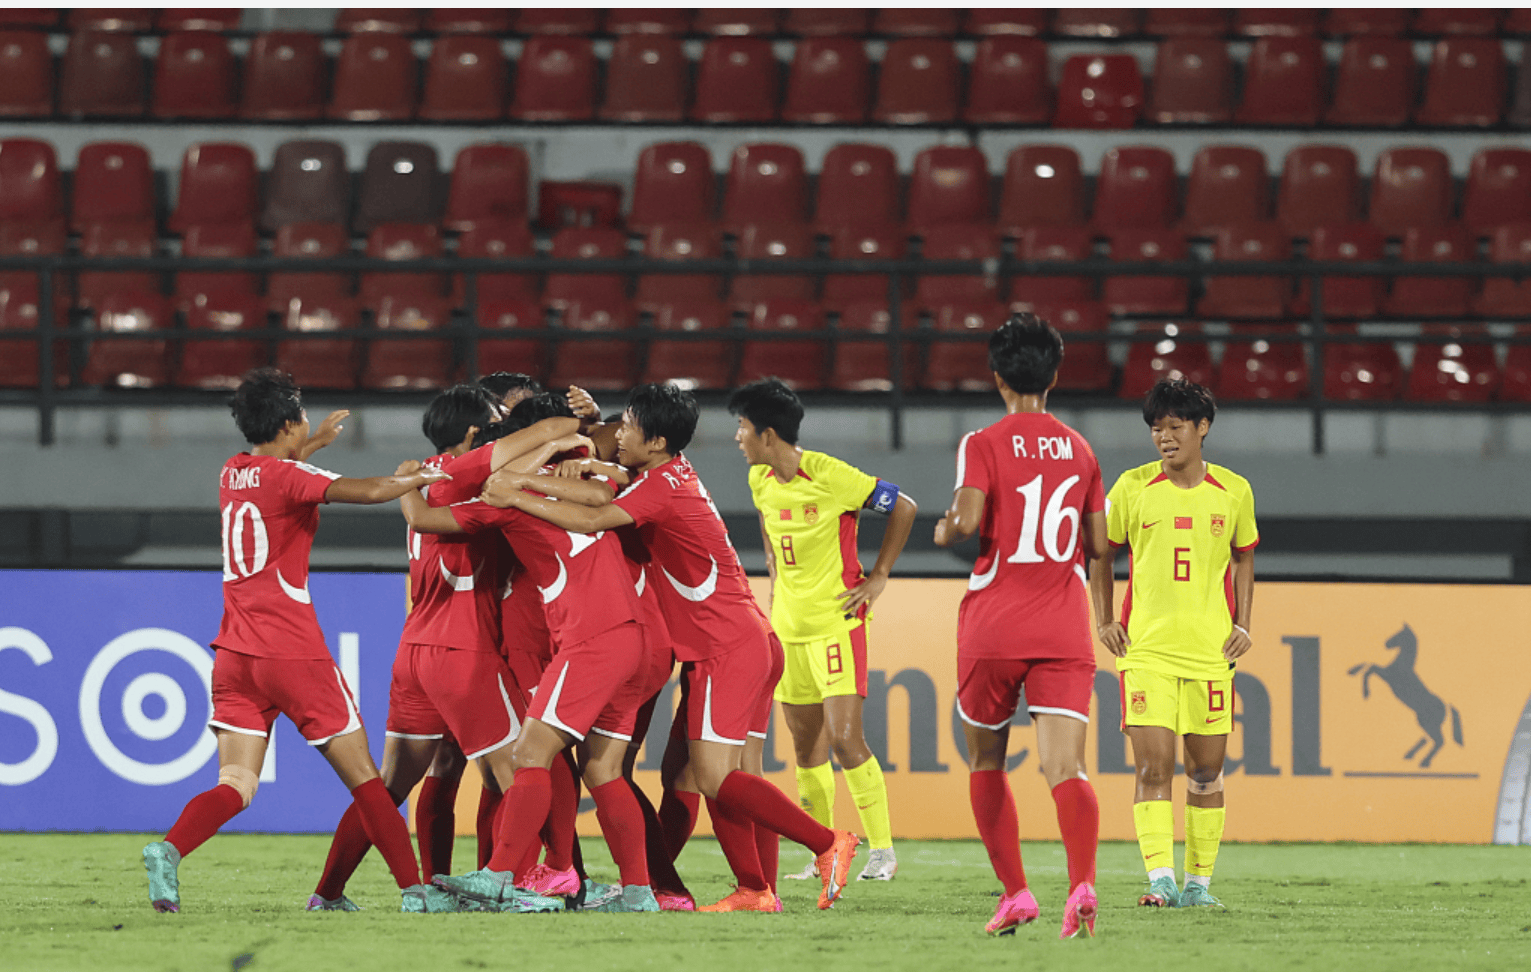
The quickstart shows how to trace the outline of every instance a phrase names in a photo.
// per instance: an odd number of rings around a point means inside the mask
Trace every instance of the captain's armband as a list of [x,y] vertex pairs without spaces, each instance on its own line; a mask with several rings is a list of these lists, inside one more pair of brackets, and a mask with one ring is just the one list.
[[864,503],[862,507],[884,515],[890,514],[895,507],[900,491],[898,485],[879,479]]

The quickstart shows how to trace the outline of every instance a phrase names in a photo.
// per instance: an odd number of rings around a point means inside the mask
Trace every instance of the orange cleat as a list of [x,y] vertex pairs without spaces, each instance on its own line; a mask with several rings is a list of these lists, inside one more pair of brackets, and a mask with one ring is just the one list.
[[831,908],[848,882],[850,868],[860,841],[858,836],[848,831],[834,830],[835,839],[830,849],[817,857],[816,862],[823,885],[817,908],[824,910]]
[[700,912],[714,913],[729,912],[765,912],[774,913],[780,910],[778,900],[771,890],[755,890],[737,887],[732,893],[714,904],[696,908]]

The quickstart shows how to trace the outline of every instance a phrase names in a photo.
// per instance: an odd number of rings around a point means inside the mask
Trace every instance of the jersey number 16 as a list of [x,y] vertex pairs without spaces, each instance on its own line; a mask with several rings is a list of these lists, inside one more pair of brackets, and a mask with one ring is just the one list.
[[[1080,512],[1077,507],[1064,505],[1068,492],[1081,478],[1077,475],[1071,476],[1054,490],[1043,508],[1043,476],[1039,474],[1024,486],[1016,487],[1024,500],[1022,529],[1015,552],[1007,559],[1007,563],[1044,563],[1048,559],[1062,564],[1072,560],[1080,534]],[[1065,523],[1071,526],[1066,544],[1061,541]],[[1038,549],[1039,524],[1042,549]]]

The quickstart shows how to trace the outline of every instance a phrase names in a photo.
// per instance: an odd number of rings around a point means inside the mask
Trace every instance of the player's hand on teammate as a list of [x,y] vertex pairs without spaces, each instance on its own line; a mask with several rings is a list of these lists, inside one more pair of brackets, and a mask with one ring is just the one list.
[[578,433],[573,433],[554,441],[552,445],[554,455],[570,452],[580,448],[586,449],[589,455],[594,455],[595,450],[593,442],[586,436]]
[[1098,627],[1098,636],[1100,641],[1113,656],[1124,657],[1131,642],[1123,625],[1118,621],[1110,621]]
[[841,602],[846,618],[851,618],[861,611],[863,607],[869,609],[887,586],[888,578],[874,575],[866,578],[859,584],[836,596]]
[[598,422],[600,418],[600,412],[597,404],[589,392],[571,384],[567,396],[568,403],[575,416],[581,420],[582,429]]
[[488,505],[498,508],[515,508],[517,499],[522,495],[521,486],[527,477],[523,474],[501,469],[487,480],[479,498]]
[[422,463],[416,460],[406,460],[399,465],[396,470],[394,475],[399,476],[405,476],[412,475],[422,468]]
[[1222,649],[1223,656],[1230,661],[1235,661],[1249,651],[1252,646],[1252,641],[1248,633],[1236,624],[1232,630]]

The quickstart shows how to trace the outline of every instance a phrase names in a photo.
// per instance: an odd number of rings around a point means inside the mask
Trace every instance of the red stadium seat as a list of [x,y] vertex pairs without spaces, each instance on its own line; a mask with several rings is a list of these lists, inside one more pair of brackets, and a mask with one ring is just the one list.
[[1327,11],[1322,32],[1327,36],[1334,37],[1357,35],[1400,36],[1408,31],[1411,11],[1401,8],[1332,8]]
[[962,33],[983,36],[1037,36],[1047,32],[1048,22],[1048,12],[1041,8],[972,8],[967,11]]
[[1234,146],[1209,146],[1197,151],[1187,183],[1184,215],[1181,222],[1182,231],[1194,236],[1211,236],[1220,227],[1261,223],[1269,219],[1269,190],[1266,157],[1258,149]]
[[[772,223],[745,226],[740,233],[736,252],[739,259],[748,261],[805,260],[815,257],[815,238],[812,230],[805,223]],[[816,282],[812,276],[777,274],[740,274],[733,278],[730,288],[729,301],[732,306],[745,310],[757,303],[774,300],[813,300],[816,296]]]
[[[451,310],[445,294],[445,274],[411,272],[401,273],[368,272],[361,275],[360,296],[363,304],[374,316],[378,331],[440,331],[446,328]],[[452,352],[449,341],[381,339],[370,342],[362,375],[362,386],[375,389],[422,389],[443,387],[451,382]],[[380,260],[415,260],[439,257],[442,252],[440,236],[434,226],[403,224],[380,224],[368,235],[367,256]]]
[[1060,35],[1083,37],[1127,37],[1139,34],[1141,13],[1137,10],[1121,8],[1061,8],[1054,11],[1053,32]]
[[1517,70],[1509,108],[1506,114],[1506,122],[1511,128],[1520,129],[1531,127],[1531,71]]
[[727,231],[737,234],[744,226],[769,223],[804,224],[808,221],[808,184],[801,150],[789,144],[755,143],[739,146],[732,154],[724,200],[722,224]]
[[508,69],[498,38],[484,35],[459,35],[437,38],[427,64],[424,94],[419,113],[421,119],[436,121],[489,121],[501,118],[505,110]]
[[1524,36],[1531,35],[1531,8],[1511,8],[1506,11],[1501,27],[1500,33],[1507,36]]
[[599,10],[591,8],[521,8],[516,10],[515,32],[537,36],[583,36],[597,33],[601,27]]
[[0,27],[19,27],[52,28],[58,25],[62,11],[55,8],[0,8]]
[[[1252,276],[1218,277],[1207,277],[1204,294],[1198,306],[1198,314],[1204,318],[1247,319],[1277,319],[1286,316],[1292,293],[1292,280],[1282,276]],[[1230,262],[1282,262],[1291,257],[1290,239],[1278,223],[1264,222],[1224,227],[1217,233],[1214,260]]]
[[133,35],[90,30],[72,34],[61,67],[58,104],[60,114],[67,116],[138,117],[143,115],[146,107],[144,64]]
[[385,141],[375,143],[369,151],[359,187],[354,229],[365,234],[386,223],[410,223],[437,224],[442,216],[441,182],[435,146],[431,143],[406,141]]
[[1500,31],[1500,22],[1504,15],[1504,10],[1485,8],[1474,9],[1464,8],[1428,8],[1419,10],[1413,24],[1413,33],[1425,36],[1467,36],[1488,37],[1497,36]]
[[1083,392],[1108,390],[1112,384],[1113,374],[1106,342],[1098,340],[1077,340],[1074,335],[1084,337],[1105,336],[1108,332],[1108,318],[1103,306],[1093,301],[1066,301],[1038,307],[1035,312],[1064,335],[1066,352],[1058,372],[1056,390]]
[[1294,148],[1285,157],[1276,206],[1276,219],[1294,236],[1307,236],[1320,225],[1358,222],[1362,218],[1360,184],[1355,153],[1348,148],[1340,146],[1305,145]]
[[[464,259],[514,259],[536,256],[535,240],[524,220],[492,219],[479,219],[458,239],[457,256]],[[480,308],[495,304],[526,302],[536,302],[540,297],[537,274],[485,272],[478,274],[475,280],[475,297]],[[453,277],[454,303],[460,307],[467,307],[467,274],[460,274]]]
[[697,10],[691,26],[691,32],[719,36],[774,35],[779,31],[780,11],[767,8],[705,8]]
[[[1488,317],[1531,318],[1531,280],[1506,277],[1488,277],[1483,280],[1482,287],[1473,304],[1474,313]],[[1522,222],[1502,225],[1494,231],[1490,246],[1489,258],[1493,264],[1531,264],[1531,223]]]
[[1149,8],[1146,13],[1141,32],[1152,37],[1181,38],[1185,37],[1206,38],[1220,38],[1229,32],[1229,11],[1218,8]]
[[[1114,315],[1185,315],[1189,302],[1189,284],[1185,277],[1155,277],[1134,275],[1107,277],[1103,286],[1103,301]],[[1110,234],[1110,253],[1113,261],[1158,262],[1184,260],[1187,255],[1187,246],[1183,236],[1176,231],[1165,229],[1123,229]]]
[[480,143],[466,146],[459,151],[454,162],[443,224],[447,229],[457,232],[468,232],[481,222],[526,224],[528,217],[528,163],[525,151],[519,146],[495,143]]
[[1480,325],[1430,325],[1424,328],[1422,337],[1450,338],[1445,344],[1424,340],[1416,342],[1406,393],[1408,400],[1485,403],[1493,399],[1500,382],[1500,374],[1493,343],[1486,329]]
[[[127,222],[97,223],[87,228],[81,239],[80,248],[82,256],[101,258],[132,258],[151,257],[155,255],[157,236],[153,222],[125,223]],[[161,276],[158,272],[115,272],[81,271],[77,279],[77,299],[80,306],[90,308],[102,307],[110,296],[148,294],[158,298],[162,291]],[[157,304],[148,309],[157,310]]]
[[[682,262],[719,259],[722,255],[721,241],[715,226],[709,222],[695,223],[664,223],[651,228],[645,239],[644,255],[651,260]],[[721,298],[721,279],[717,274],[700,273],[696,274],[645,274],[638,277],[635,303],[640,311],[651,311],[659,304],[680,301],[715,301]]]
[[335,31],[341,33],[357,33],[374,32],[398,34],[413,34],[420,31],[422,24],[421,12],[415,9],[397,8],[341,8],[336,18]]
[[783,27],[783,33],[803,37],[859,37],[869,32],[872,10],[863,8],[826,8],[806,7],[788,9]]
[[319,36],[294,30],[262,33],[254,39],[244,63],[244,81],[239,113],[242,118],[275,121],[313,120],[323,117],[324,108],[326,64]]
[[582,121],[594,118],[597,66],[591,40],[581,37],[538,36],[527,40],[518,66],[514,98],[510,111],[511,117],[526,121]]
[[[842,391],[887,391],[893,388],[888,343],[871,340],[852,340],[852,336],[883,335],[890,331],[890,317],[886,300],[854,303],[841,309],[831,369],[828,381],[829,388]],[[901,383],[904,388],[913,387],[918,375],[920,349],[911,342],[903,344]],[[906,314],[903,330],[910,331],[917,318],[912,314]]]
[[732,343],[726,340],[706,341],[667,340],[662,336],[675,333],[716,332],[723,337],[732,325],[729,309],[719,301],[688,301],[660,305],[654,312],[655,335],[649,342],[641,381],[645,383],[669,382],[687,389],[715,390],[731,387],[735,353]]
[[50,143],[27,138],[9,138],[0,141],[0,223],[15,220],[47,220],[63,214],[60,176],[54,150]]
[[442,8],[426,10],[424,29],[428,32],[438,34],[473,34],[500,35],[512,32],[513,11],[509,9],[475,8]]
[[1086,225],[1085,182],[1078,153],[1068,145],[1029,144],[1016,147],[1008,157],[999,206],[998,226],[1002,236],[1015,237],[1031,227],[1077,227]]
[[952,8],[883,8],[878,11],[873,21],[872,33],[897,37],[930,37],[949,38],[957,34],[959,23],[959,10]]
[[[478,376],[502,371],[525,373],[539,380],[547,373],[548,353],[545,342],[539,338],[523,337],[519,338],[482,336],[478,339],[476,352]],[[544,311],[536,301],[508,301],[481,304],[475,317],[479,327],[511,332],[544,328]]]
[[961,87],[961,67],[951,41],[941,39],[903,38],[890,42],[882,62],[877,96],[872,115],[875,121],[897,124],[925,124],[953,122],[957,119]]
[[1165,149],[1153,147],[1122,147],[1108,150],[1103,159],[1096,187],[1093,220],[1096,230],[1108,233],[1120,229],[1170,227],[1178,222],[1177,183],[1173,156]]
[[227,41],[219,34],[208,31],[188,31],[170,34],[162,39],[156,64],[151,114],[158,118],[231,118],[236,112],[237,65]]
[[[182,387],[229,390],[237,388],[246,372],[267,362],[264,343],[257,340],[184,340],[174,383]],[[266,326],[265,311],[261,298],[254,296],[237,297],[232,295],[219,298],[205,305],[192,307],[186,311],[187,326],[191,333],[211,331],[224,333],[262,329]]]
[[103,334],[143,334],[142,338],[90,341],[80,380],[85,385],[125,388],[147,388],[169,384],[168,338],[173,315],[165,299],[157,294],[139,291],[123,291],[106,296],[98,305],[91,308],[90,323],[92,329]]
[[45,34],[26,31],[0,30],[0,117],[17,117],[48,116],[53,113],[54,89],[54,74],[53,61]]
[[1307,36],[1318,34],[1320,10],[1312,8],[1293,8],[1249,9],[1235,9],[1233,33],[1246,37],[1277,36]]
[[[815,390],[824,386],[828,361],[828,343],[821,338],[798,341],[763,341],[746,338],[741,352],[737,382],[743,384],[770,376],[777,377],[793,389]],[[748,315],[746,327],[749,332],[776,334],[825,330],[823,311],[815,301],[774,300],[756,305]]]
[[[1467,313],[1469,300],[1474,288],[1474,279],[1466,276],[1440,277],[1401,276],[1393,278],[1390,294],[1382,309],[1385,314],[1403,317],[1461,317]],[[1405,232],[1400,257],[1404,262],[1425,263],[1459,263],[1472,261],[1475,256],[1475,241],[1460,224],[1434,227],[1414,227]]]
[[1277,341],[1247,336],[1249,332],[1276,330],[1295,336],[1297,328],[1291,325],[1258,325],[1241,327],[1236,325],[1233,338],[1226,344],[1218,372],[1216,390],[1217,398],[1230,401],[1253,400],[1294,400],[1307,397],[1312,383],[1303,344],[1293,341]]
[[1005,323],[1009,315],[1008,309],[997,301],[972,304],[945,305],[932,309],[933,331],[932,340],[926,352],[920,387],[937,391],[988,391],[994,388],[994,373],[988,363],[987,340],[943,340],[941,335],[989,335]]
[[[544,302],[551,309],[562,313],[569,305],[588,297],[592,306],[614,306],[627,304],[627,279],[619,274],[550,273],[545,283]],[[618,259],[627,256],[627,237],[620,231],[610,228],[564,228],[554,236],[549,255],[556,259]]]
[[[1531,344],[1509,344],[1507,350],[1501,374],[1501,381],[1497,397],[1499,401],[1522,402],[1531,401]],[[1531,336],[1531,332],[1523,326],[1517,328],[1515,336],[1522,339]]]
[[876,229],[898,225],[902,223],[901,191],[896,162],[891,150],[884,146],[865,144],[839,144],[825,154],[818,181],[814,223],[819,232],[828,235],[845,228]]
[[75,233],[82,233],[86,226],[97,222],[116,221],[153,222],[156,217],[154,175],[147,151],[140,145],[122,142],[97,142],[82,146],[74,173],[70,227]]
[[419,67],[408,38],[398,34],[369,32],[353,35],[346,40],[334,68],[333,92],[325,112],[329,118],[356,121],[387,121],[412,119],[416,113]]
[[643,233],[663,223],[698,223],[714,221],[716,181],[708,148],[697,142],[665,142],[650,145],[640,154],[634,180],[632,209],[628,221],[634,232]]
[[[36,222],[0,221],[0,257],[58,255],[65,252],[67,233],[62,219],[55,218]],[[41,293],[38,275],[30,272],[0,271],[0,331],[31,330],[39,324]],[[40,380],[40,364],[37,341],[6,341],[4,354],[0,354],[0,387],[38,387]],[[55,381],[60,386],[67,384],[69,376],[69,355],[64,341],[54,343],[53,357]],[[66,324],[68,303],[63,282],[55,278],[53,316],[56,324]]]
[[1490,235],[1498,226],[1531,221],[1531,150],[1508,147],[1482,148],[1473,157],[1466,182],[1462,205],[1462,222],[1479,236]]
[[227,223],[253,223],[257,214],[259,181],[253,152],[247,145],[236,143],[205,143],[189,147],[184,156],[180,176],[177,206],[169,221],[169,229],[175,233],[185,233],[191,226]]
[[[550,386],[559,388],[574,385],[594,391],[624,391],[632,387],[637,368],[637,344],[629,339],[560,341],[556,346]],[[621,333],[633,330],[634,320],[632,308],[625,300],[608,302],[599,298],[583,296],[567,306],[562,316],[563,329],[579,332]]]
[[[446,295],[447,276],[437,272],[390,272],[368,271],[361,274],[359,292],[363,306],[381,316],[383,304],[389,300],[443,302]],[[442,241],[435,226],[385,222],[369,233],[366,254],[373,259],[405,261],[439,258],[443,252]]]
[[1228,122],[1233,116],[1234,69],[1224,43],[1221,39],[1189,37],[1171,39],[1160,44],[1155,62],[1154,79],[1147,115],[1153,121],[1164,124],[1206,124]]
[[1199,328],[1184,323],[1139,324],[1135,330],[1140,339],[1130,345],[1118,392],[1120,397],[1128,399],[1142,399],[1159,379],[1184,378],[1197,384],[1211,385],[1214,373],[1209,345],[1204,341],[1193,339],[1201,334]]
[[860,124],[865,122],[869,108],[871,85],[871,71],[862,42],[844,37],[806,38],[797,44],[789,72],[786,95],[781,114],[783,121],[800,124]]
[[779,92],[779,65],[775,58],[771,41],[757,37],[716,38],[708,42],[698,66],[696,78],[696,96],[689,115],[694,121],[721,123],[774,121],[777,115]]
[[[244,272],[183,270],[175,275],[175,295],[178,308],[185,312],[233,306],[232,301],[239,307],[252,300],[258,300],[258,285],[256,273]],[[182,256],[194,259],[226,259],[255,257],[258,250],[258,242],[253,224],[247,222],[192,226],[186,230],[182,246]]]
[[1399,127],[1407,124],[1414,108],[1417,72],[1411,41],[1403,38],[1359,36],[1346,41],[1336,73],[1333,98],[1325,115],[1327,125],[1372,127]]
[[350,215],[350,177],[346,165],[345,149],[339,143],[317,140],[288,141],[277,147],[265,187],[265,200],[260,219],[261,228],[271,233],[287,223],[347,223]]
[[[1396,350],[1390,342],[1357,343],[1340,340],[1324,345],[1324,398],[1345,401],[1372,400],[1391,400],[1397,398],[1402,380],[1402,371]],[[1356,332],[1355,325],[1331,325],[1329,329],[1331,338],[1341,338]]]
[[[843,228],[831,234],[829,257],[838,263],[861,261],[902,259],[905,255],[907,240],[901,229],[889,226],[861,228]],[[826,275],[823,285],[823,303],[828,310],[845,314],[852,305],[864,303],[880,304],[885,310],[889,301],[889,276],[881,274],[855,274],[841,273]]]
[[[923,240],[922,259],[932,261],[974,261],[997,260],[1000,254],[999,246],[987,226],[976,224],[945,224],[931,228]],[[999,301],[998,280],[988,274],[974,275],[921,274],[916,289],[917,304],[926,311],[946,305],[986,304]]]
[[1293,127],[1317,126],[1326,104],[1325,93],[1326,66],[1320,41],[1313,37],[1263,37],[1256,41],[1246,64],[1243,97],[1234,118],[1239,124]]
[[1046,124],[1053,115],[1052,92],[1048,76],[1048,57],[1045,43],[1035,38],[1010,35],[987,36],[978,43],[970,74],[967,100],[963,112],[963,120],[971,124]]
[[[1087,276],[1057,276],[1021,274],[1013,280],[1009,305],[1016,310],[1033,311],[1044,305],[1093,301],[1095,297],[1095,280]],[[1017,247],[1017,256],[1021,261],[1032,262],[1081,261],[1091,258],[1093,251],[1092,232],[1085,227],[1033,227],[1022,232]]]
[[[356,325],[356,309],[348,273],[279,271],[270,274],[267,287],[267,306],[277,314],[286,330],[307,333],[352,330]],[[357,344],[353,339],[323,338],[311,340],[283,340],[277,344],[276,366],[291,373],[302,387],[355,388],[357,377]],[[349,254],[348,232],[340,224],[289,222],[277,229],[272,254],[279,258],[325,259]]]
[[542,180],[538,185],[538,210],[537,227],[554,230],[570,227],[620,227],[622,223],[621,207],[622,187],[618,184],[589,181],[566,181]]
[[599,114],[602,119],[630,122],[680,122],[685,115],[690,67],[679,39],[660,35],[634,34],[618,38],[607,64],[606,96]]
[[[1374,262],[1383,259],[1386,240],[1382,233],[1368,223],[1353,222],[1333,225],[1320,225],[1312,230],[1307,255],[1308,259],[1321,262]],[[1324,315],[1331,319],[1366,319],[1378,315],[1386,290],[1385,278],[1378,276],[1350,277],[1325,275],[1322,279],[1322,301]],[[1298,281],[1298,292],[1293,304],[1294,313],[1306,316],[1310,311],[1310,291],[1308,278],[1304,277]]]
[[1450,221],[1452,210],[1452,181],[1448,157],[1440,149],[1420,147],[1389,149],[1379,153],[1373,178],[1369,211],[1370,222],[1391,236],[1401,236],[1409,227],[1440,227]]
[[239,30],[245,11],[241,8],[173,8],[160,10],[155,19],[155,29],[162,32],[185,31],[204,31],[225,32]]
[[674,8],[619,8],[608,11],[605,22],[605,32],[615,34],[644,34],[683,35],[690,30],[691,14],[689,10]]
[[910,181],[908,201],[908,222],[911,235],[923,235],[936,227],[951,224],[988,224],[992,222],[989,176],[985,156],[979,148],[968,146],[938,146],[923,150],[916,155]]
[[154,11],[150,9],[136,9],[75,8],[69,11],[67,25],[69,32],[96,31],[134,33],[146,32],[152,28]]
[[1415,119],[1417,124],[1428,126],[1466,127],[1487,127],[1497,125],[1504,115],[1507,73],[1501,41],[1497,38],[1446,38],[1437,42],[1426,84],[1424,98]]
[[1144,108],[1144,92],[1142,79],[1136,59],[1130,54],[1072,55],[1065,61],[1057,91],[1057,103],[1052,125],[1059,128],[1130,128],[1137,122]]

